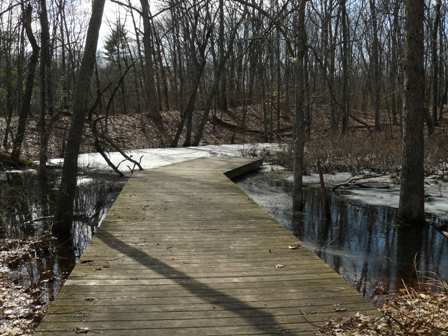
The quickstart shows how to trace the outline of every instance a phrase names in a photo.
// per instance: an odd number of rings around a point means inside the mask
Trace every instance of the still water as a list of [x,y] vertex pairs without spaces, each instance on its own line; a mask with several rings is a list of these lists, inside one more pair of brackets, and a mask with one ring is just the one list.
[[[448,279],[448,240],[432,224],[415,231],[399,229],[395,222],[396,211],[392,208],[350,203],[344,198],[330,193],[331,220],[326,216],[321,203],[321,195],[318,189],[308,188],[305,193],[305,206],[303,217],[297,222],[292,222],[292,205],[290,185],[277,175],[270,173],[260,173],[246,177],[237,184],[259,204],[269,210],[280,223],[295,233],[307,247],[313,250],[364,295],[376,303],[381,303],[384,294],[393,293],[405,283],[410,286],[423,277]],[[33,245],[31,257],[22,259],[7,270],[0,270],[0,276],[6,276],[19,285],[29,288],[40,287],[42,292],[42,302],[48,302],[56,296],[64,281],[124,185],[125,180],[109,175],[86,175],[80,177],[75,206],[74,238],[70,241],[58,242],[49,238],[57,187],[59,183],[58,173],[54,172],[47,186],[41,188],[35,174],[21,174],[0,183],[0,243],[18,239],[26,241],[32,239],[45,240],[44,244]],[[445,224],[436,218],[431,218],[434,224]]]
[[[291,186],[276,174],[262,172],[258,174],[249,176],[239,182],[239,186],[260,205],[264,207],[283,225],[294,232],[307,247],[313,250],[327,263],[362,293],[373,301],[381,303],[384,294],[393,293],[404,284],[415,285],[417,280],[428,278],[448,280],[448,241],[434,226],[429,224],[418,230],[399,229],[395,222],[396,210],[392,208],[350,203],[342,197],[331,193],[329,199],[331,214],[331,220],[326,216],[322,206],[320,190],[316,188],[310,188],[305,191],[305,206],[302,218],[294,223],[292,219]],[[441,224],[437,218],[429,218],[430,224]]]
[[83,175],[78,178],[78,189],[75,201],[75,220],[73,224],[73,239],[62,242],[52,239],[50,235],[57,188],[60,181],[59,174],[56,170],[51,176],[47,185],[41,186],[36,175],[31,173],[24,173],[9,175],[7,181],[2,181],[0,188],[0,249],[22,248],[31,242],[30,255],[20,259],[17,263],[10,264],[8,269],[1,269],[0,276],[5,276],[17,284],[26,288],[40,288],[42,295],[41,302],[47,302],[53,299],[59,291],[67,275],[72,269],[90,240],[94,232],[99,225],[121,190],[126,181],[110,175]]

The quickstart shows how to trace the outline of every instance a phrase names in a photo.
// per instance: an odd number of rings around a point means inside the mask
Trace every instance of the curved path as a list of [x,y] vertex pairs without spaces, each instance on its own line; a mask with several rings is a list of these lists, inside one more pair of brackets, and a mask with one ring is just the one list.
[[296,246],[296,239],[253,201],[229,179],[257,168],[260,162],[237,159],[199,159],[143,172],[130,179],[56,300],[50,307],[36,334],[40,336],[59,336],[84,334],[113,336],[234,335],[312,335],[318,327],[330,319],[349,315],[359,311],[373,314],[375,309],[328,266],[310,251]]

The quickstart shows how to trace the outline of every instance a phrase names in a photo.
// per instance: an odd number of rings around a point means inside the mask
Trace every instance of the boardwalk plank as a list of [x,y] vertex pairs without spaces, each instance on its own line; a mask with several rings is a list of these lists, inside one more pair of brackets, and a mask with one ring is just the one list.
[[109,213],[101,228],[87,249],[38,329],[37,336],[76,335],[76,330],[84,328],[93,334],[137,336],[208,335],[310,335],[321,325],[330,319],[350,315],[356,312],[375,313],[375,309],[327,265],[311,252],[303,248],[289,249],[289,245],[297,243],[295,238],[285,230],[263,209],[259,207],[224,174],[233,176],[256,167],[256,162],[244,160],[199,159],[141,173],[128,182]]

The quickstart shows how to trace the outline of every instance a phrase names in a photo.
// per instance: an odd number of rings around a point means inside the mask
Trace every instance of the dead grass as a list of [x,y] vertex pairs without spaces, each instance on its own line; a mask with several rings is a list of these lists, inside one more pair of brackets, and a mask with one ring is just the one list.
[[319,331],[316,335],[323,336],[410,336],[416,335],[425,336],[448,335],[448,293],[446,284],[442,284],[439,292],[435,292],[431,291],[427,288],[414,289],[408,288],[403,289],[398,295],[387,300],[381,309],[378,317],[369,317],[358,313],[353,317],[348,319],[330,322]]

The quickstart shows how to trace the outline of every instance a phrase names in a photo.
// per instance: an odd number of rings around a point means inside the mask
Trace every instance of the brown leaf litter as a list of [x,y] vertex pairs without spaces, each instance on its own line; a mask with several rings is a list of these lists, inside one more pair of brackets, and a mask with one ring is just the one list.
[[323,327],[322,327],[317,335],[322,336],[412,336],[416,335],[423,336],[439,336],[448,335],[448,292],[444,284],[440,292],[434,292],[427,289],[421,290],[406,288],[397,295],[388,299],[379,312],[378,316],[368,316],[358,313],[351,318],[329,322]]
[[40,293],[39,289],[27,290],[20,286],[15,285],[11,282],[7,280],[1,279],[0,282],[0,336],[27,336],[32,335],[33,330],[43,314],[44,309],[39,300]]

